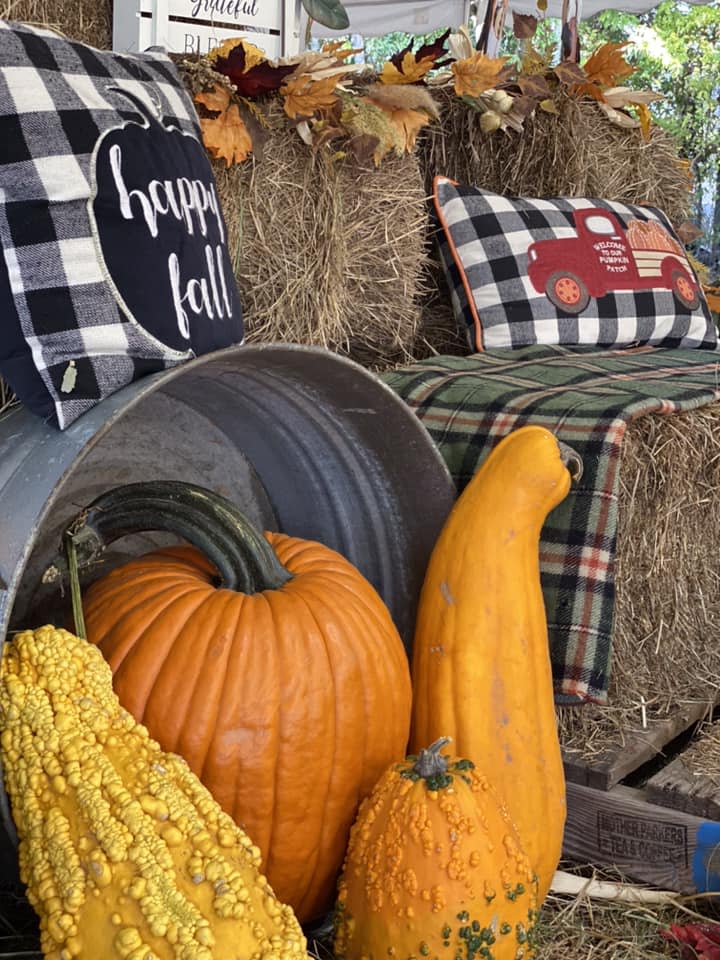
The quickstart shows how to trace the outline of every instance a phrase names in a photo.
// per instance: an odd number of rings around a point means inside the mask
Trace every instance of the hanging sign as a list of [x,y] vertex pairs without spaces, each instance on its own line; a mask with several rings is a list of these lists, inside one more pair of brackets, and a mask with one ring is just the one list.
[[228,38],[245,38],[260,48],[270,60],[292,55],[299,50],[299,36],[297,0],[117,0],[114,4],[113,49],[124,52],[142,51],[153,46],[161,46],[171,53],[204,54]]

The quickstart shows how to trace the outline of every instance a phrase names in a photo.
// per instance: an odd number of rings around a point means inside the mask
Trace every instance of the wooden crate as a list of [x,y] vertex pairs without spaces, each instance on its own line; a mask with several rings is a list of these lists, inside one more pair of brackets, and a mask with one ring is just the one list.
[[720,892],[720,775],[716,785],[708,778],[691,774],[682,761],[682,745],[678,747],[678,735],[689,734],[707,712],[707,704],[686,706],[670,719],[654,726],[651,731],[634,734],[620,747],[588,766],[568,758],[566,766],[568,812],[562,856],[577,862],[615,867],[629,877],[683,893]]

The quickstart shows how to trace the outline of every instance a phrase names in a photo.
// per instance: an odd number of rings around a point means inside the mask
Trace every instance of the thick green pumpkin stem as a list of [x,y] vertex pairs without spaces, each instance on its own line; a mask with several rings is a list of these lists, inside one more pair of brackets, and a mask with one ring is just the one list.
[[420,778],[427,779],[443,775],[447,773],[449,762],[447,757],[441,755],[439,751],[452,740],[448,737],[444,737],[439,739],[425,749],[421,749],[417,759],[412,769]]
[[69,556],[76,555],[78,567],[85,567],[96,560],[109,544],[127,535],[147,531],[169,532],[185,540],[201,551],[218,570],[222,587],[247,594],[278,588],[293,577],[280,562],[268,541],[229,500],[205,488],[179,481],[154,481],[129,484],[108,491],[100,496],[78,516],[65,533],[66,548]]

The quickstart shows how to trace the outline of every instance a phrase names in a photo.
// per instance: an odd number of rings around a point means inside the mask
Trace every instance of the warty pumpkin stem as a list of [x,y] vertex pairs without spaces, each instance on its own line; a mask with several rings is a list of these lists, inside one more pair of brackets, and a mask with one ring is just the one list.
[[203,487],[179,481],[154,481],[129,484],[105,492],[77,517],[65,533],[67,548],[71,542],[79,567],[85,567],[96,560],[111,543],[127,535],[144,531],[161,531],[173,533],[199,549],[217,568],[222,587],[247,594],[278,588],[291,579],[292,575],[280,562],[270,544],[231,501]]
[[452,738],[448,737],[442,737],[437,740],[427,748],[420,750],[418,757],[413,767],[413,771],[421,777],[425,779],[432,777],[438,774],[443,774],[447,772],[448,766],[448,758],[438,753],[442,748],[451,742]]

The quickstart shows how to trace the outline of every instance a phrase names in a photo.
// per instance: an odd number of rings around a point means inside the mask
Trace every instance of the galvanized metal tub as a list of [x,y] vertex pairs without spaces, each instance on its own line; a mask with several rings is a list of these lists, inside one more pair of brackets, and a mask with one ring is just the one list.
[[[132,384],[90,411],[62,433],[19,408],[0,421],[0,644],[11,629],[39,625],[55,587],[42,581],[58,550],[61,533],[69,521],[101,492],[124,483],[149,479],[181,479],[210,487],[232,499],[252,519],[263,526],[324,543],[348,557],[374,585],[387,604],[409,651],[418,596],[430,552],[455,497],[455,489],[444,463],[424,427],[390,389],[359,365],[321,349],[296,345],[275,344],[229,348]],[[0,862],[7,862],[6,873],[15,868],[14,830],[5,793],[0,782]]]

